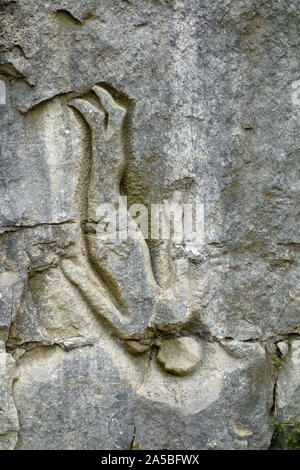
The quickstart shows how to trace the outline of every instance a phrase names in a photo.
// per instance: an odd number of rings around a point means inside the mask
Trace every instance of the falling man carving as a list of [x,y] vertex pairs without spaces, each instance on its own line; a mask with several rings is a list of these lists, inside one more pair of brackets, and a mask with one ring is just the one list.
[[[88,195],[87,217],[88,221],[85,237],[87,253],[62,261],[61,266],[65,275],[71,283],[75,285],[93,310],[99,314],[122,340],[129,351],[134,354],[144,353],[154,344],[159,347],[158,360],[165,370],[176,375],[187,375],[195,369],[200,359],[199,345],[194,339],[187,337],[180,337],[180,330],[190,317],[188,267],[187,259],[176,259],[176,269],[177,277],[175,283],[168,289],[161,288],[154,278],[148,246],[141,232],[137,231],[134,237],[130,235],[113,239],[99,236],[95,228],[101,220],[99,213],[99,205],[109,203],[117,207],[120,199],[120,183],[126,168],[125,155],[122,140],[122,129],[126,113],[126,109],[115,101],[108,91],[99,86],[94,86],[92,90],[95,99],[91,102],[86,99],[76,98],[68,103],[81,114],[91,129],[92,147],[92,157]],[[134,221],[128,212],[128,220],[134,225]],[[120,232],[123,227],[116,227]]]

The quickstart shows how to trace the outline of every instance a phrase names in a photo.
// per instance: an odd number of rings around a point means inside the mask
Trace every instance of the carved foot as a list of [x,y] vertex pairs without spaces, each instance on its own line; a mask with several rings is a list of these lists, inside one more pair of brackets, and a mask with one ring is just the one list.
[[154,343],[159,349],[157,357],[157,361],[165,371],[173,375],[184,376],[191,374],[197,367],[201,358],[201,351],[198,343],[193,339],[189,337],[182,337],[165,340],[159,339],[154,340],[152,339],[137,341],[130,340],[128,341],[124,341],[124,345],[129,352],[134,355],[139,355],[148,351]]

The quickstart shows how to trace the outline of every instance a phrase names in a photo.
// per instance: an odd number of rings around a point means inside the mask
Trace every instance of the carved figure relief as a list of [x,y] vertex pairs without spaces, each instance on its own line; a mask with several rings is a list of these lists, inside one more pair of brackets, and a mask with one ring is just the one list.
[[[165,290],[159,286],[155,279],[152,268],[150,254],[147,244],[142,234],[138,232],[136,236],[118,237],[114,240],[97,235],[96,226],[102,221],[98,210],[99,204],[110,203],[116,206],[120,199],[120,183],[126,168],[125,156],[122,139],[122,129],[127,109],[117,103],[108,91],[98,85],[91,88],[95,99],[91,102],[84,98],[73,99],[69,104],[81,114],[91,130],[91,168],[88,192],[87,223],[85,236],[86,252],[75,257],[63,260],[60,265],[66,277],[77,288],[93,310],[106,322],[123,341],[127,349],[134,354],[142,354],[155,344],[160,349],[157,358],[166,371],[178,375],[190,374],[196,367],[200,358],[198,343],[190,337],[180,337],[180,330],[190,317],[188,263],[187,259],[177,259],[176,264],[177,277],[174,284]],[[128,219],[134,225],[134,221],[128,212]],[[123,231],[120,225],[116,230]]]

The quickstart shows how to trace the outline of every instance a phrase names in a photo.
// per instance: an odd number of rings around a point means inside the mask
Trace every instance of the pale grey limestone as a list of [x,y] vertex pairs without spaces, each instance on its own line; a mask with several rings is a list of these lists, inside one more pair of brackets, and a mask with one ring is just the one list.
[[[299,374],[300,294],[299,263],[299,140],[300,104],[293,97],[293,85],[299,78],[299,6],[297,1],[191,0],[54,0],[0,0],[0,78],[5,84],[6,105],[0,104],[0,339],[7,349],[0,349],[0,448],[41,449],[126,449],[129,445],[145,449],[267,449],[270,444],[273,418],[299,420]],[[129,203],[161,203],[180,194],[183,203],[205,203],[205,245],[195,252],[185,244],[138,240],[118,244],[99,243],[95,236],[96,206],[105,197],[116,198],[126,194]],[[199,363],[184,378],[166,371],[158,361],[161,356],[160,344],[181,343],[185,337],[199,348]],[[115,132],[104,135],[102,126],[95,131],[85,112],[86,101],[111,127]],[[170,372],[177,369],[175,347]],[[281,354],[282,368],[271,364]]]
[[276,409],[277,418],[284,422],[294,423],[299,419],[297,418],[300,414],[300,403],[299,399],[300,393],[300,340],[297,336],[289,340],[289,352],[283,360],[283,366],[280,368],[278,376],[276,392],[277,396]]
[[59,346],[51,348],[43,347],[34,349],[19,359],[20,365],[20,380],[16,383],[15,390],[16,405],[19,410],[20,429],[17,449],[112,449],[127,449],[131,442],[134,429],[133,415],[134,397],[134,391],[125,381],[121,379],[112,360],[104,350],[99,345],[94,347],[88,346],[65,353]]
[[17,377],[17,373],[14,360],[11,355],[6,353],[5,349],[5,345],[1,340],[0,345],[0,431],[0,450],[13,450],[17,442],[18,436],[19,425],[17,411],[16,409],[12,392],[13,382]]

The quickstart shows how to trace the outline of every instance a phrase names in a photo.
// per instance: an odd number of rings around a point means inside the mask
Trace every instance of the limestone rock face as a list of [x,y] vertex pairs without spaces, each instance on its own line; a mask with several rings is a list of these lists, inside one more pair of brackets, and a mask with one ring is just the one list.
[[15,395],[16,405],[19,410],[20,429],[17,449],[98,449],[104,446],[108,449],[127,449],[130,444],[134,430],[134,392],[132,387],[121,378],[114,365],[113,361],[99,345],[78,348],[66,353],[58,346],[52,348],[46,347],[36,348],[25,355],[24,359],[20,358],[21,372],[20,380],[16,383]]
[[1,431],[0,438],[0,450],[14,449],[18,439],[18,435],[19,425],[17,412],[14,401],[12,392],[13,382],[17,377],[17,373],[15,365],[15,362],[10,355],[5,352],[4,343],[0,342],[0,378],[1,382],[0,393],[0,427]]
[[[300,313],[299,242],[300,107],[299,34],[300,11],[298,1],[236,0],[54,0],[0,0],[0,449],[267,449],[271,444],[273,419],[300,421],[299,358]],[[173,217],[166,212],[169,205],[201,207],[201,243],[177,235],[182,223],[188,220],[187,213],[178,211],[167,237],[149,233],[154,207],[159,208],[162,223]],[[189,224],[198,228],[194,211]]]
[[168,372],[181,376],[187,375],[195,370],[200,360],[201,354],[199,346],[197,342],[191,338],[187,337],[175,338],[177,339],[166,340],[159,343],[160,349],[157,358],[158,360]]

